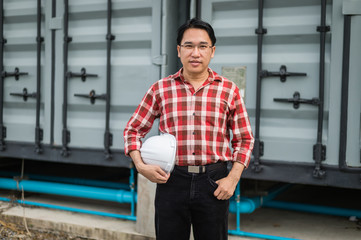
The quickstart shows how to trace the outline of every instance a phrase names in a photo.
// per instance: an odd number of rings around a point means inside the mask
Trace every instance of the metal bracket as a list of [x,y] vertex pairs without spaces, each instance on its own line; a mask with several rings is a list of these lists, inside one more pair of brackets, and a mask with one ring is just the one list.
[[104,152],[105,156],[105,160],[110,160],[112,159],[112,155],[110,150],[110,146],[114,145],[113,144],[113,135],[108,131],[106,131],[104,135],[104,145],[105,149]]
[[70,130],[69,132],[66,128],[63,128],[62,134],[62,138],[63,146],[61,151],[61,155],[64,157],[68,157],[70,154],[70,152],[67,146],[68,142],[69,144],[71,140]]
[[300,98],[300,93],[296,91],[293,96],[293,98],[274,98],[274,101],[281,102],[286,102],[293,103],[293,107],[296,109],[298,109],[301,103],[303,104],[307,104],[318,105],[320,104],[320,100],[317,98],[308,99],[304,99]]
[[256,173],[260,173],[263,169],[263,167],[258,163],[256,164],[255,162],[253,166],[252,165],[252,170]]
[[158,66],[165,65],[168,63],[168,56],[165,54],[161,55],[158,56],[154,57],[153,56],[152,63],[155,65],[160,65]]
[[36,127],[35,130],[35,139],[36,143],[35,146],[36,144],[34,151],[38,154],[44,153],[43,152],[43,150],[40,144],[40,143],[43,139],[43,129],[39,128],[41,127]]
[[68,43],[72,41],[72,37],[66,36],[64,36],[64,42],[67,42]]
[[313,158],[315,162],[315,167],[313,173],[313,177],[316,178],[321,179],[325,177],[326,175],[326,171],[322,169],[321,168],[321,162],[325,160],[326,158],[326,146],[321,143],[316,143],[313,147]]
[[104,135],[104,145],[105,147],[109,147],[113,145],[113,136],[110,132],[106,132]]
[[0,125],[1,136],[0,143],[0,151],[4,151],[6,148],[6,146],[4,140],[5,139],[7,134],[6,127],[2,125]]
[[345,15],[361,15],[361,3],[360,1],[350,0],[345,0],[341,3],[343,3],[342,8],[342,14]]
[[255,28],[255,33],[258,34],[266,34],[267,33],[267,29],[263,28],[262,29],[258,28],[256,30]]
[[83,66],[83,68],[81,68],[81,72],[79,73],[67,72],[67,77],[69,78],[76,77],[80,77],[83,82],[85,82],[87,77],[98,77],[98,75],[96,74],[88,74],[87,75],[86,70]]
[[106,100],[106,94],[96,95],[95,90],[91,90],[89,94],[75,94],[73,95],[77,97],[90,98],[91,105],[92,104],[94,104],[96,99],[98,98],[99,99]]
[[37,93],[36,92],[30,93],[28,93],[27,88],[24,88],[22,93],[10,93],[11,96],[18,96],[23,97],[23,100],[26,101],[28,101],[26,100],[30,97],[31,98],[35,98],[37,97]]
[[115,40],[115,35],[111,34],[107,34],[106,36],[106,40],[111,41]]
[[2,126],[2,129],[0,126],[0,130],[2,134],[3,138],[6,138],[7,133],[6,128],[5,126]]
[[24,75],[28,75],[28,72],[20,72],[18,67],[15,67],[15,68],[14,72],[9,72],[3,71],[2,74],[2,78],[9,77],[10,77],[14,76],[15,78],[15,80],[19,80],[19,77]]
[[326,158],[326,146],[321,144],[315,144],[313,147],[313,159],[316,160],[324,161]]
[[329,32],[330,30],[330,26],[317,26],[317,32]]
[[35,131],[36,139],[38,139],[40,141],[44,140],[43,139],[43,129],[39,128],[36,128]]
[[262,78],[271,77],[279,76],[281,82],[285,82],[287,77],[294,76],[307,76],[307,74],[305,73],[291,72],[287,72],[287,67],[284,65],[282,65],[279,70],[279,72],[270,72],[266,70],[262,70],[260,74]]
[[40,42],[40,43],[44,41],[44,37],[36,37],[36,42]]
[[[254,147],[253,151],[253,155],[257,158],[264,155],[264,143],[263,141],[259,141],[259,139],[255,139]],[[252,170],[256,173],[260,173],[263,169],[259,162],[255,162],[253,166],[252,165]]]
[[321,166],[316,166],[313,172],[313,177],[316,178],[321,179],[325,177],[326,176],[326,172],[319,167]]

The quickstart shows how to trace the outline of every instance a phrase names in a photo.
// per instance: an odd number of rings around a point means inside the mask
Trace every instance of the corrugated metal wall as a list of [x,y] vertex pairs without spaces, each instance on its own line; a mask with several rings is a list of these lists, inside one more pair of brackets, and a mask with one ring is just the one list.
[[[310,105],[302,105],[296,111],[291,104],[275,102],[273,98],[292,98],[295,91],[299,92],[302,98],[310,99],[318,96],[319,60],[319,33],[315,30],[320,21],[320,6],[318,1],[304,1],[295,3],[295,1],[265,1],[264,12],[264,26],[268,33],[264,35],[263,50],[263,70],[278,72],[282,64],[287,67],[287,71],[306,73],[308,76],[288,77],[285,82],[281,82],[279,77],[266,78],[262,79],[261,102],[261,138],[264,142],[264,158],[271,160],[303,162],[312,162],[312,153],[317,134],[317,107]],[[222,73],[222,67],[229,66],[246,66],[246,104],[254,126],[256,91],[257,67],[257,37],[255,33],[258,23],[258,1],[212,1],[211,5],[203,1],[204,10],[201,17],[211,21],[215,29],[218,40],[215,58],[212,62],[212,66],[217,72]],[[328,35],[326,49],[326,72],[329,72],[330,54],[330,35]],[[328,132],[328,104],[325,104],[325,131]],[[328,22],[330,22],[330,7],[328,7]],[[328,88],[329,77],[327,74],[326,87]],[[323,140],[327,142],[327,132]]]
[[[133,112],[147,89],[155,80],[160,78],[160,66],[153,63],[153,58],[160,55],[161,43],[161,19],[160,15],[161,7],[161,1],[113,1],[112,10],[111,31],[115,38],[111,44],[111,88],[110,131],[113,135],[113,146],[120,148],[124,145],[122,137],[123,130],[129,118],[129,114]],[[107,42],[105,37],[107,33],[107,5],[100,1],[70,1],[69,8],[69,36],[73,38],[69,44],[68,71],[79,74],[84,67],[87,73],[97,74],[97,77],[90,77],[83,81],[79,78],[69,78],[68,89],[68,129],[71,135],[70,147],[80,147],[101,148],[104,142],[105,120],[105,99],[96,99],[92,105],[90,99],[75,96],[75,94],[89,94],[93,89],[97,95],[106,94],[107,71]],[[62,126],[61,121],[62,117],[61,104],[57,104],[58,108],[55,114],[55,141],[57,146],[61,141]],[[63,98],[61,90],[56,95],[56,103],[62,103]],[[62,59],[59,55],[57,59],[57,69],[62,69]],[[62,82],[58,81],[55,89],[63,89]],[[61,79],[62,72],[57,76]]]
[[[176,59],[175,42],[174,30],[178,25],[178,1],[126,1],[122,0],[114,1],[99,0],[89,1],[41,1],[41,34],[44,39],[41,45],[41,65],[40,80],[41,90],[40,117],[39,121],[44,137],[40,140],[41,151],[35,154],[36,98],[10,95],[10,93],[23,93],[25,87],[28,93],[36,93],[37,81],[37,1],[16,1],[4,1],[3,34],[5,39],[3,63],[5,72],[14,72],[16,68],[28,74],[16,80],[14,76],[4,78],[3,125],[6,129],[6,134],[2,137],[4,148],[0,155],[6,156],[75,163],[124,166],[128,166],[130,161],[123,156],[123,130],[127,122],[150,85],[164,75],[170,74],[176,70],[177,61],[169,62],[169,58]],[[54,74],[52,70],[52,47],[54,47]],[[110,25],[108,25],[109,1],[111,9]],[[89,74],[85,78],[80,77],[82,73]],[[106,105],[108,94],[110,99],[109,106]],[[107,42],[109,32],[113,38]],[[110,47],[108,67],[108,44]],[[52,31],[55,37],[52,44]],[[152,134],[157,134],[155,127]]]
[[[287,72],[303,73],[307,76],[287,76],[285,81],[281,81],[280,76],[263,76],[261,80],[259,139],[261,143],[259,165],[255,166],[255,155],[251,167],[244,175],[250,178],[301,182],[359,187],[360,157],[360,110],[359,61],[356,56],[361,54],[359,20],[360,12],[357,8],[357,2],[337,0],[325,2],[325,25],[331,28],[325,33],[324,76],[324,91],[322,131],[322,143],[324,150],[324,159],[320,159],[321,174],[315,173],[317,166],[315,147],[318,134],[319,105],[300,103],[298,108],[294,108],[295,92],[299,93],[299,98],[315,103],[321,101],[320,96],[320,45],[321,1],[308,0],[302,1],[266,0],[262,1],[232,0],[202,0],[201,18],[209,22],[214,26],[217,38],[216,53],[210,65],[214,70],[238,81],[245,80],[240,86],[244,87],[245,101],[254,132],[256,128],[257,86],[258,36],[257,31],[260,13],[258,8],[263,2],[263,28],[267,31],[263,35],[261,58],[262,73],[270,72],[279,73],[282,65],[286,66]],[[349,95],[347,129],[346,163],[349,169],[339,170],[340,152],[340,140],[341,92],[343,53],[344,15],[351,15],[350,91]],[[274,101],[278,98],[289,102]],[[244,69],[236,76],[239,69]]]
[[[15,72],[15,67],[21,72],[28,74],[18,77],[10,76],[3,79],[4,93],[3,97],[4,101],[4,107],[3,111],[4,117],[4,124],[6,127],[6,141],[15,141],[34,142],[36,105],[36,98],[29,98],[25,102],[22,97],[9,95],[12,93],[22,93],[25,88],[28,93],[38,92],[36,88],[37,70],[37,44],[36,40],[37,32],[37,3],[34,1],[4,1],[4,8],[7,9],[4,13],[4,25],[3,30],[6,41],[4,45],[4,70],[8,74]],[[49,126],[49,119],[46,118],[42,110],[41,119],[45,128]],[[41,109],[44,110],[44,100],[42,100]],[[44,48],[41,52],[42,59],[44,57]],[[41,72],[44,77],[44,67]],[[42,31],[44,34],[44,26],[42,26]]]

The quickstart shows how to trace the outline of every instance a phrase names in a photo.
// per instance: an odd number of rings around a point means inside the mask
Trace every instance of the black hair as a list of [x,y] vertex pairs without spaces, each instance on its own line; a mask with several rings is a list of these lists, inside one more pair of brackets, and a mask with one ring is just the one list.
[[196,28],[205,30],[208,33],[210,40],[211,38],[212,46],[214,46],[216,42],[216,39],[213,28],[212,27],[209,23],[203,21],[197,18],[193,18],[189,20],[188,20],[182,25],[178,28],[177,32],[178,32],[177,40],[177,44],[180,45],[183,38],[184,32],[188,29],[192,28]]

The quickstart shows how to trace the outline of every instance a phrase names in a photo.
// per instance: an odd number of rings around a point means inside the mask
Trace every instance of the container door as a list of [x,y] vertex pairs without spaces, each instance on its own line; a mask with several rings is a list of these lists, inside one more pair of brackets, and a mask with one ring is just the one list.
[[[161,1],[111,1],[111,25],[110,30],[113,37],[110,49],[110,76],[107,71],[107,41],[106,37],[108,33],[108,8],[107,1],[102,0],[94,1],[87,1],[69,1],[68,36],[72,38],[68,45],[68,73],[74,74],[67,79],[68,83],[66,114],[67,127],[69,140],[68,145],[69,149],[103,149],[105,144],[106,113],[107,78],[110,77],[110,110],[109,131],[111,135],[110,142],[111,149],[118,151],[123,149],[123,131],[127,122],[141,100],[143,96],[152,83],[160,78],[160,63],[156,61],[161,52]],[[64,84],[62,80],[65,73],[60,70],[64,68],[64,59],[59,56],[57,64],[56,103],[55,131],[56,146],[61,147],[63,139],[62,121],[64,110]],[[57,37],[59,49],[63,43],[64,30]],[[81,73],[87,73],[87,77],[81,77]]]
[[[260,139],[263,143],[262,159],[275,161],[313,163],[313,149],[316,142],[318,122],[318,106],[311,104],[293,104],[292,99],[297,98],[307,99],[311,103],[313,98],[319,98],[320,48],[320,33],[316,30],[320,23],[321,6],[319,1],[264,1],[263,16],[263,27],[268,32],[264,34],[262,48],[262,69],[264,76],[261,81],[260,122]],[[217,40],[215,56],[211,63],[211,67],[217,72],[237,82],[243,94],[251,122],[253,131],[255,131],[255,117],[257,84],[257,35],[255,31],[258,27],[258,1],[232,1],[202,0],[202,18],[211,23],[215,30]],[[323,144],[327,145],[328,137],[328,98],[330,59],[330,33],[327,32],[325,50],[325,95],[323,125]],[[328,1],[326,12],[326,24],[330,24],[332,8]],[[281,72],[298,73],[284,78],[279,77]],[[275,101],[280,98],[284,101]]]
[[[50,135],[48,131],[43,134],[43,129],[50,129],[48,116],[44,112],[44,89],[48,86],[44,78],[44,32],[45,25],[43,7],[35,0],[28,1],[3,1],[2,10],[3,14],[1,24],[1,29],[3,36],[3,46],[1,50],[1,64],[2,69],[1,78],[2,91],[0,99],[1,103],[1,114],[0,119],[3,129],[0,133],[1,154],[9,155],[13,152],[19,152],[19,149],[15,149],[13,143],[18,142],[29,145],[33,153],[37,144],[48,143]],[[38,52],[38,39],[41,45]],[[39,23],[37,15],[40,11]],[[38,31],[42,37],[38,38]]]

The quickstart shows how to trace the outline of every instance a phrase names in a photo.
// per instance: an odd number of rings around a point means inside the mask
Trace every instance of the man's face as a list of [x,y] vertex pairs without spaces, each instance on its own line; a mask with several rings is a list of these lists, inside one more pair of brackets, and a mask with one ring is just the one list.
[[178,56],[182,62],[185,73],[194,75],[195,74],[201,74],[208,70],[208,66],[211,59],[213,58],[215,50],[215,46],[211,47],[212,45],[211,39],[209,38],[208,34],[205,30],[196,28],[190,28],[185,31],[180,45],[177,46]]

